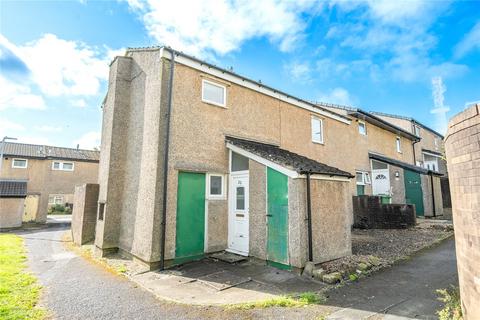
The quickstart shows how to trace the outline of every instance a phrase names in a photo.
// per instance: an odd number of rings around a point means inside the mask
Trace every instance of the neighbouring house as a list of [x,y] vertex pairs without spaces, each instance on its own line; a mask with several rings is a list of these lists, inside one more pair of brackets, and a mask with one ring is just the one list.
[[[446,172],[436,171],[439,167],[415,165],[416,154],[419,149],[423,150],[429,146],[430,136],[424,143],[419,130],[412,131],[393,122],[388,121],[374,113],[351,107],[328,104],[319,104],[324,107],[352,118],[352,122],[357,124],[350,129],[358,132],[356,141],[352,144],[355,155],[350,160],[355,163],[357,191],[355,195],[385,195],[391,198],[391,203],[402,204],[415,204],[416,216],[429,216],[440,215],[442,204],[442,196],[439,185],[441,176]],[[435,188],[435,195],[431,193],[431,185],[432,180]],[[436,210],[432,211],[432,203],[436,200]]]
[[0,179],[0,229],[21,227],[22,223],[22,219],[24,208],[25,199],[27,195],[27,182],[20,180],[8,180]]
[[[99,151],[87,150],[28,144],[4,142],[0,144],[0,152],[3,147],[3,157],[0,175],[0,179],[21,179],[27,181],[27,193],[23,215],[23,222],[33,221],[41,223],[46,222],[48,208],[53,205],[72,205],[75,185],[86,183],[97,183],[99,156]],[[0,210],[1,215],[5,214]]]
[[178,52],[165,48],[128,49],[125,56],[115,58],[111,65],[108,91],[103,107],[102,143],[99,176],[100,189],[95,244],[103,254],[119,250],[151,266],[161,267],[196,259],[207,253],[225,250],[242,255],[256,257],[276,266],[286,268],[302,268],[308,260],[322,262],[351,254],[350,224],[352,208],[350,182],[354,176],[348,168],[348,159],[337,161],[341,156],[329,156],[340,152],[339,139],[350,139],[347,130],[351,121],[346,117]]
[[451,206],[447,167],[444,151],[444,139],[443,135],[414,119],[413,118],[390,114],[375,112],[372,113],[380,118],[406,130],[421,138],[417,143],[413,144],[414,156],[413,163],[417,166],[425,169],[433,174],[421,175],[421,188],[423,192],[423,198],[424,216],[431,217],[442,216],[445,210],[451,213]]

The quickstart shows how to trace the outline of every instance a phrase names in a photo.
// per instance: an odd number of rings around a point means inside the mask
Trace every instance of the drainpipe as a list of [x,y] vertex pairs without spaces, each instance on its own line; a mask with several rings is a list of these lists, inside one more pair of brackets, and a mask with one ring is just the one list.
[[419,142],[420,141],[414,141],[413,143],[412,141],[413,155],[413,163],[416,167],[416,161],[415,148],[415,144]]
[[161,225],[161,244],[160,251],[161,249],[160,264],[160,269],[164,271],[165,263],[165,256],[166,234],[166,217],[167,213],[166,209],[167,201],[168,174],[169,147],[170,133],[170,117],[172,105],[173,78],[174,72],[174,58],[175,60],[174,52],[171,48],[167,50],[171,52],[170,67],[168,97],[167,109],[166,118],[166,131],[165,148],[164,157],[163,180],[163,193]]
[[436,217],[436,212],[435,201],[434,188],[433,177],[433,173],[430,172],[431,183],[432,197],[432,203],[433,217]]
[[310,177],[311,173],[307,171],[306,176],[306,181],[307,203],[307,214],[308,236],[308,255],[309,261],[313,262],[313,250],[312,237],[313,239],[312,232],[312,226],[311,205],[311,181]]

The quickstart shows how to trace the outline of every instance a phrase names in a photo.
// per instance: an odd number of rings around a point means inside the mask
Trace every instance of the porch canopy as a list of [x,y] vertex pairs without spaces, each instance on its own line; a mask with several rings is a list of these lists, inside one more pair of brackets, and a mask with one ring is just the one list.
[[0,198],[14,198],[16,197],[21,198],[25,198],[27,194],[27,181],[23,180],[8,180],[4,179],[6,180],[0,180]]
[[408,170],[421,174],[426,175],[443,176],[443,174],[430,170],[417,166],[401,161],[384,156],[379,154],[369,152],[369,158],[372,159],[389,164]]
[[293,178],[302,178],[304,174],[312,174],[312,178],[325,179],[331,179],[346,180],[355,177],[348,172],[339,169],[316,161],[306,157],[281,148],[275,145],[248,140],[227,136],[226,139],[227,148],[246,157],[261,163],[287,175]]

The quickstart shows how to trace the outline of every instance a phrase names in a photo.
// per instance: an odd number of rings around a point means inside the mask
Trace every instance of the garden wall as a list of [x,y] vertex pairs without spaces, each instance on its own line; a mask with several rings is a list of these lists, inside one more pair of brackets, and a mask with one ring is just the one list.
[[353,196],[353,204],[354,226],[356,228],[369,229],[401,229],[410,227],[416,225],[416,215],[414,205],[406,204],[381,204],[381,197],[364,195],[362,196]]

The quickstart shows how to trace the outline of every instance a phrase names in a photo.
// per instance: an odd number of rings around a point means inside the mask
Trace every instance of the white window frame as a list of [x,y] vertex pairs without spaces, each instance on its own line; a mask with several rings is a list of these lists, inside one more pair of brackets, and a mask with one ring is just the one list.
[[[359,134],[364,135],[366,136],[367,134],[367,129],[366,122],[361,120],[359,120],[358,123],[358,130]],[[360,125],[363,125],[364,129],[364,133],[363,134],[360,130]]]
[[[371,184],[371,180],[370,175],[368,172],[364,171],[357,170],[356,173],[357,174],[362,174],[362,182],[360,182],[357,180],[356,180],[356,184],[359,185],[369,185]],[[356,179],[356,177],[354,178]]]
[[[59,171],[74,171],[75,164],[73,163],[75,162],[70,162],[56,161],[52,161],[52,170]],[[72,164],[72,168],[70,169],[66,169],[64,168],[64,164]],[[59,163],[59,168],[55,168],[54,165],[55,163]]]
[[[12,158],[12,168],[20,169],[24,169],[28,168],[28,159],[20,158]],[[15,163],[16,160],[25,161],[25,166],[16,166]]]
[[[207,188],[206,192],[208,201],[209,200],[225,200],[226,198],[226,183],[225,174],[209,173],[207,175],[206,189]],[[210,179],[212,176],[221,177],[221,194],[219,195],[214,195],[210,194]]]
[[[202,93],[201,91],[202,102],[204,102],[210,104],[211,104],[225,108],[226,108],[227,100],[227,90],[226,86],[215,82],[204,79],[202,79]],[[219,103],[218,102],[209,100],[204,97],[204,89],[205,83],[207,83],[214,86],[219,87],[223,89],[223,104]]]
[[401,138],[398,136],[397,135],[395,142],[396,149],[398,153],[402,153],[401,146]]
[[[58,205],[56,204],[62,205],[64,204],[64,200],[63,196],[57,195],[55,197],[54,195],[53,204]],[[60,200],[59,204],[58,202],[57,204],[57,200]]]
[[[420,126],[416,125],[413,125],[413,129],[414,133],[413,131],[414,135],[415,135],[419,137],[420,137],[420,134],[421,130]],[[417,133],[418,131],[418,135]]]
[[[320,118],[315,116],[312,116],[311,119],[311,138],[312,142],[320,144],[324,144],[324,132],[323,119]],[[318,140],[314,139],[315,136],[313,130],[313,121],[319,121],[320,125],[320,139]]]
[[434,142],[435,150],[438,150],[439,148],[438,138],[436,137],[434,137]]

